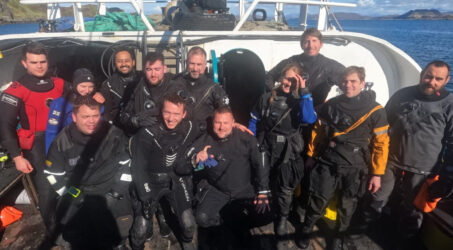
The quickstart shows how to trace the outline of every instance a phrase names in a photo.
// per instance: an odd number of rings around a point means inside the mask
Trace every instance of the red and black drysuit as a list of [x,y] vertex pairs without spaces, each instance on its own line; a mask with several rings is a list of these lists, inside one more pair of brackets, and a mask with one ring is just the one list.
[[[0,117],[0,128],[1,144],[9,153],[12,158],[16,157],[22,154],[30,163],[34,169],[31,175],[38,194],[40,211],[48,230],[53,230],[52,222],[53,212],[52,206],[49,202],[50,195],[52,195],[50,186],[43,174],[43,168],[45,164],[45,133],[50,103],[63,94],[64,86],[64,80],[60,78],[48,77],[38,78],[27,73],[18,80],[14,82],[1,94],[0,101],[0,109],[3,113]],[[20,128],[17,130],[19,124]]]

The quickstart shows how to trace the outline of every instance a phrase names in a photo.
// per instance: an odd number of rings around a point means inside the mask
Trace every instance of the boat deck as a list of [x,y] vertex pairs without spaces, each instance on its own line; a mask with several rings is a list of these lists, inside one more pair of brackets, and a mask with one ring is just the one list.
[[[41,216],[32,205],[13,205],[24,213],[20,220],[8,226],[4,231],[0,231],[0,249],[40,249],[49,249],[50,247],[44,245],[45,235],[45,228]],[[408,249],[414,250],[437,249],[435,250],[453,249],[453,200],[440,201],[437,210],[425,217],[424,224],[419,236],[413,241]],[[385,210],[382,218],[379,222],[372,225],[365,231],[357,232],[357,231],[345,238],[345,250],[358,250],[365,249],[369,250],[394,249],[398,240],[397,235],[395,218],[389,217],[389,211]],[[278,249],[300,249],[294,244],[295,228],[299,223],[295,215],[294,218],[290,219],[288,236],[278,242],[275,236],[272,223],[250,229],[250,232],[246,239],[246,249]],[[145,249],[157,249],[180,250],[181,246],[173,233],[167,238],[160,237],[159,228],[154,221],[153,236],[145,245]],[[320,221],[312,236],[310,250],[317,250],[326,249],[326,239],[328,240],[333,225],[332,221],[326,219]],[[22,185],[16,185],[9,190],[7,195],[0,197],[0,205],[12,205],[18,194],[22,189]],[[211,249],[238,249],[236,248],[225,248],[224,245],[230,242],[222,231],[208,240],[216,245]],[[178,228],[176,220],[167,216],[170,226],[174,229]],[[7,172],[12,172],[13,168],[9,167],[0,172],[5,177]],[[52,250],[64,249],[60,247],[53,247]],[[195,232],[195,242],[198,236]],[[4,177],[0,180],[6,181]]]
[[[2,239],[0,243],[0,249],[37,249],[43,244],[45,235],[45,229],[40,215],[34,211],[30,205],[16,205],[17,208],[24,212],[22,219],[10,225],[3,233]],[[394,249],[391,242],[393,238],[391,235],[393,231],[385,230],[381,227],[377,227],[365,234],[361,234],[348,237],[345,242],[345,249],[349,250],[364,249],[373,250],[390,249]],[[277,249],[277,242],[273,233],[273,223],[250,230],[251,236],[249,243],[252,247],[247,249]],[[157,225],[155,226],[153,236],[150,241],[146,242],[145,249],[159,249],[178,250],[182,248],[173,234],[166,238],[162,238],[159,234]],[[310,249],[315,250],[325,249],[326,245],[325,234],[320,232],[322,230],[316,229],[313,235]],[[279,243],[279,249],[299,249],[294,242],[294,228],[291,224],[287,240]],[[421,242],[417,242],[411,249],[418,250],[426,249]],[[53,247],[52,250],[65,249],[60,247]],[[320,227],[327,226],[323,222]],[[217,249],[225,249],[219,246]],[[392,226],[390,225],[381,225],[384,226]],[[48,247],[43,248],[48,250]]]

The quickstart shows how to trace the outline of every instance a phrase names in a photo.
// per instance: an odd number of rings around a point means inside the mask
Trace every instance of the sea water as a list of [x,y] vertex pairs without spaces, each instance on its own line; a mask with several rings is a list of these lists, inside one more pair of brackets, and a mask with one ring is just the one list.
[[[443,60],[453,67],[453,20],[341,20],[340,25],[344,31],[363,33],[383,39],[389,42],[404,51],[416,61],[422,68],[428,64],[431,60]],[[453,92],[453,69],[450,73],[450,81],[447,87]],[[297,25],[298,20],[291,19],[287,22],[291,25]],[[315,26],[314,20],[307,25]]]
[[[404,51],[416,61],[422,68],[429,62],[435,59],[445,60],[449,65],[453,66],[453,20],[341,20],[340,23],[344,31],[356,32],[363,33],[381,38],[391,43]],[[24,24],[12,24],[0,25],[0,35],[5,34],[30,33],[38,31],[38,24],[34,23],[26,23]],[[297,25],[298,19],[289,19],[287,23],[291,26]],[[453,91],[453,82],[451,79],[448,88]],[[309,21],[309,26],[315,26],[315,21]]]

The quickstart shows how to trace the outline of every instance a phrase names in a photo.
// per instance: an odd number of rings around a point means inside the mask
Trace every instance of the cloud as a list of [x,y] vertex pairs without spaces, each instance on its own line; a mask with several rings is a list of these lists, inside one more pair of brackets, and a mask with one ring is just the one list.
[[363,7],[368,7],[375,6],[375,1],[373,0],[358,0],[357,2],[358,6]]

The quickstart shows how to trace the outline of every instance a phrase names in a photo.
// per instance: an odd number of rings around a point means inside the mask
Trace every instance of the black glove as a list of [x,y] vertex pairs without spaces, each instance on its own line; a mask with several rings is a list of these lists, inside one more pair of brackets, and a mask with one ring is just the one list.
[[122,200],[124,197],[123,195],[116,191],[112,189],[113,190],[111,190],[107,193],[107,197],[108,196],[114,199],[118,200]]
[[259,195],[255,198],[254,202],[255,206],[255,211],[259,214],[263,214],[270,211],[269,200],[267,195],[264,197],[260,197],[260,195]]
[[131,117],[131,121],[134,127],[138,128],[143,127],[151,126],[157,123],[158,122],[156,112],[155,112],[151,110],[147,110],[139,113]]
[[441,168],[441,169],[438,175],[439,175],[439,179],[428,187],[428,190],[429,198],[433,200],[437,198],[446,198],[453,194],[453,165],[447,164]]
[[432,201],[433,200],[437,198],[446,198],[450,196],[453,192],[453,180],[446,178],[442,179],[442,175],[439,180],[435,182],[430,186],[428,188],[429,197]]
[[142,209],[144,218],[148,220],[152,219],[152,216],[154,212],[153,211],[151,204],[151,202],[147,201],[143,201],[142,204]]

